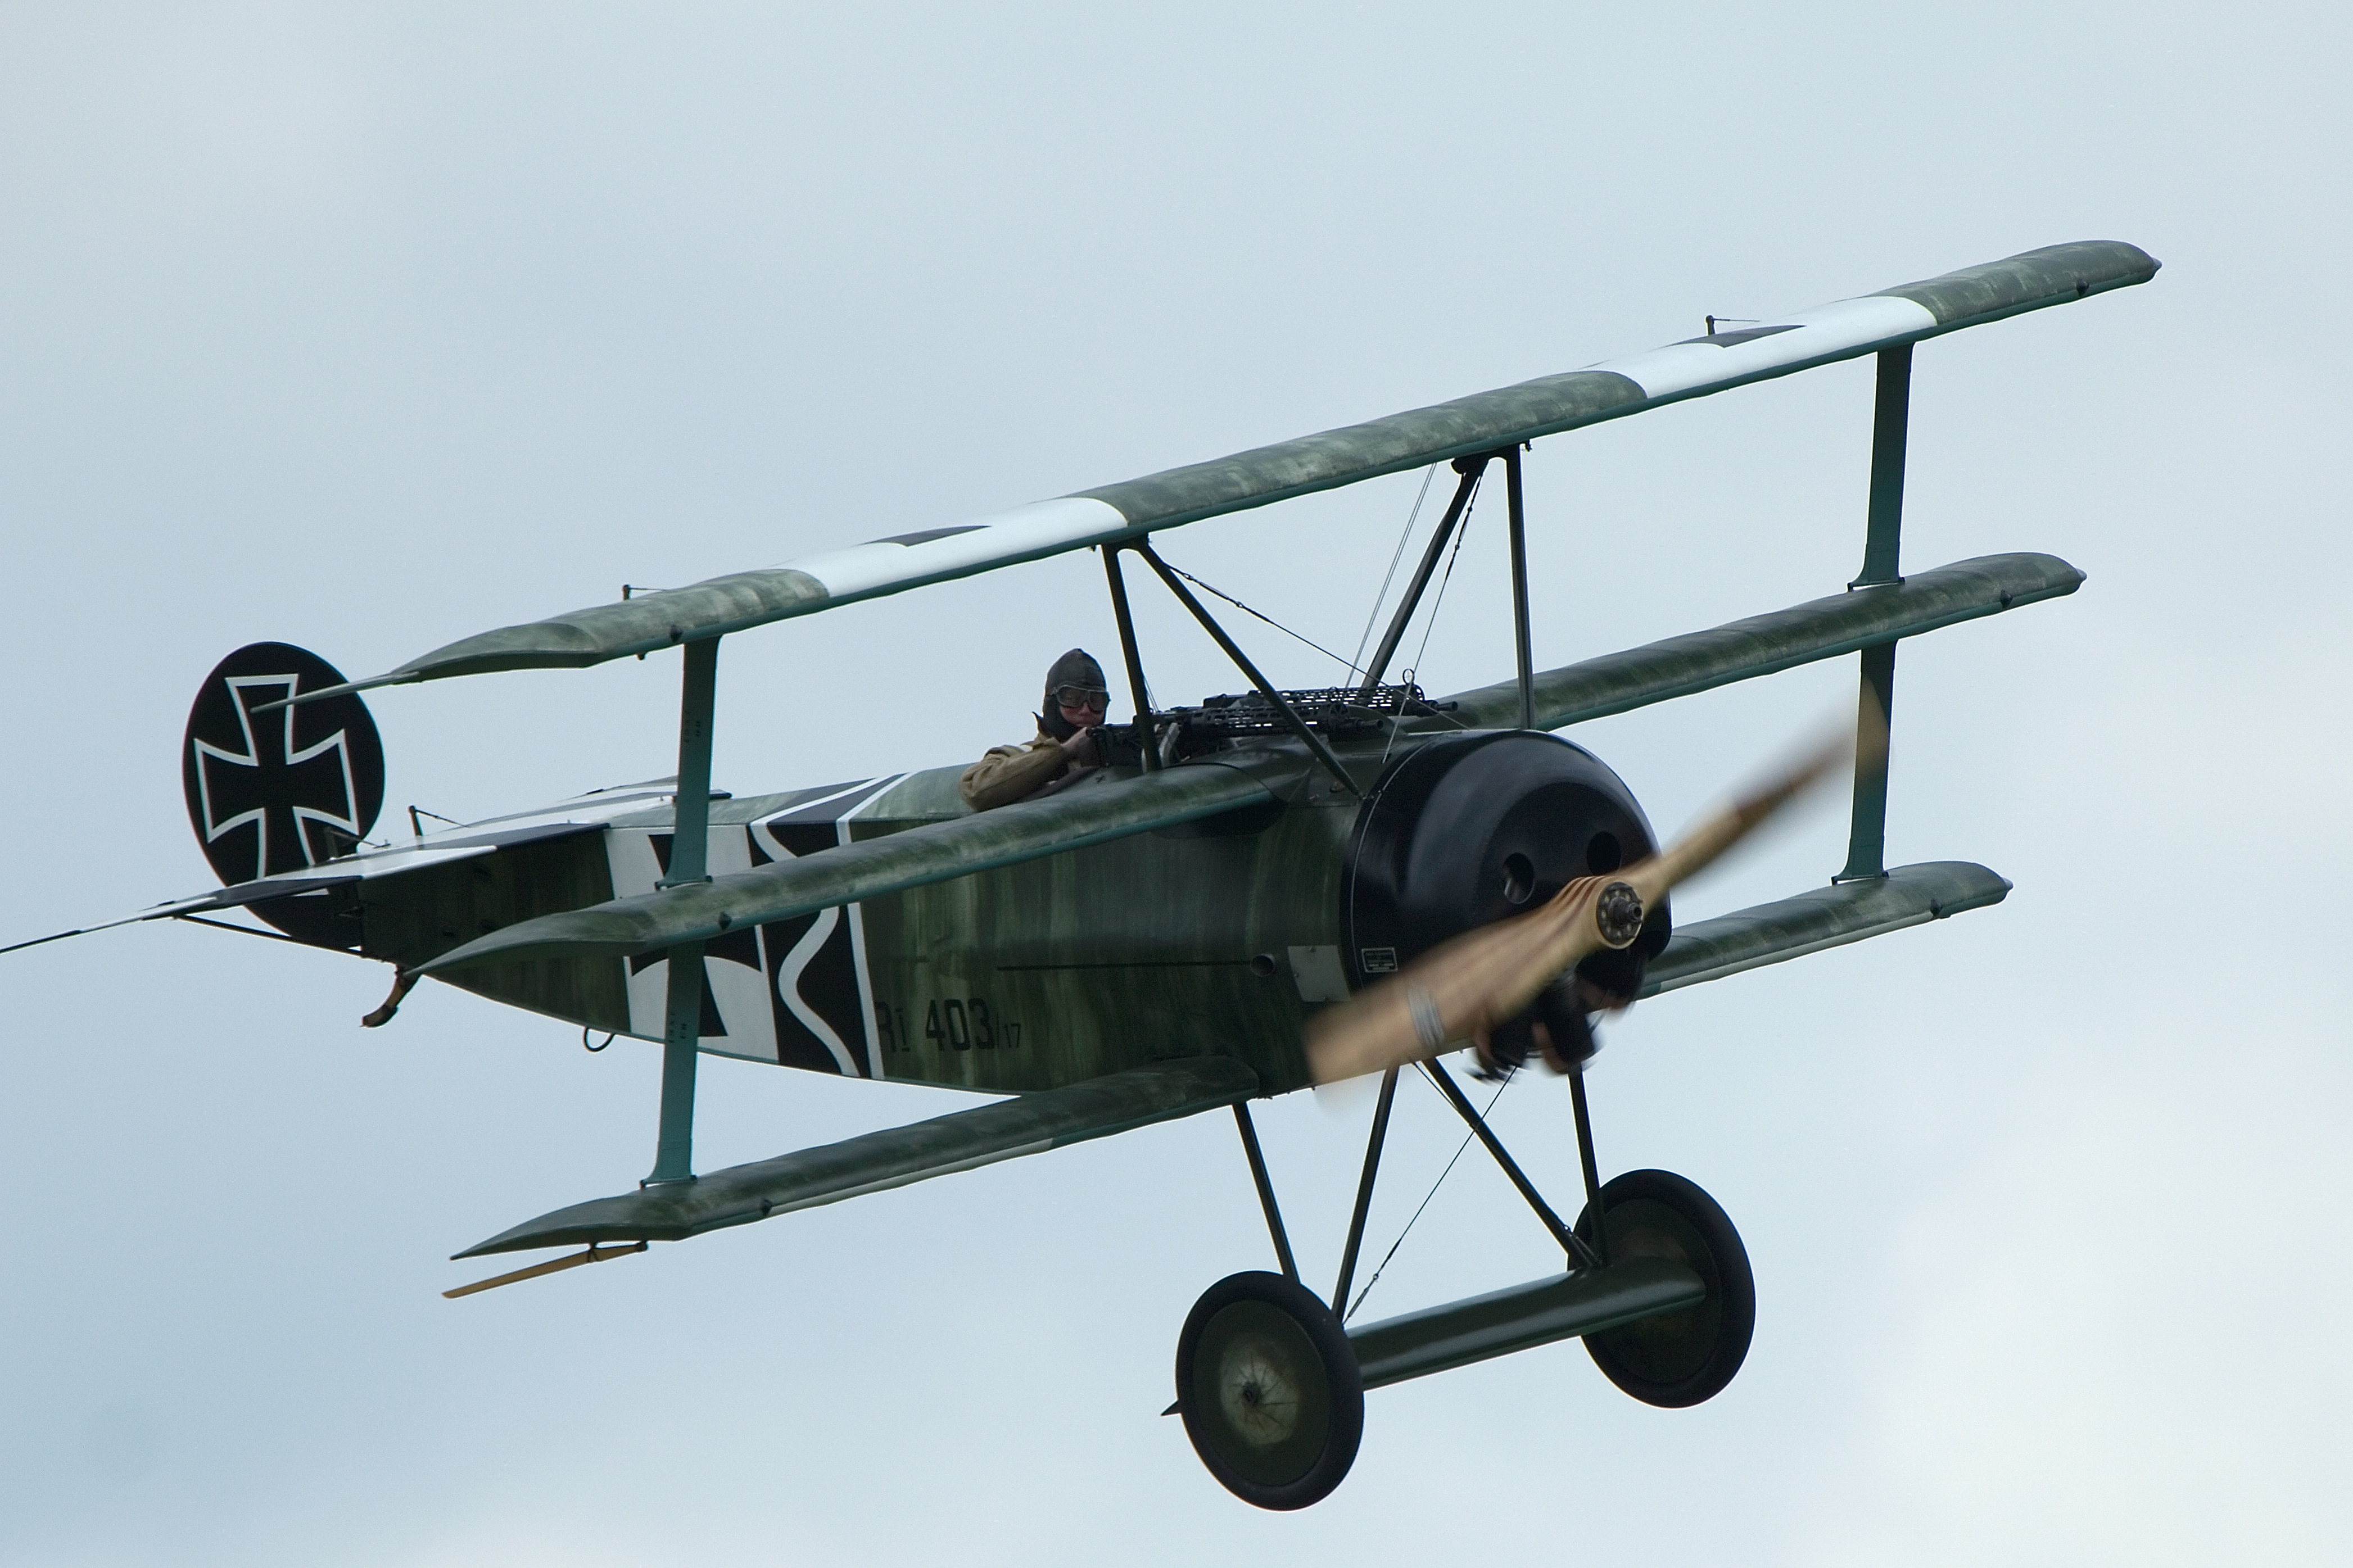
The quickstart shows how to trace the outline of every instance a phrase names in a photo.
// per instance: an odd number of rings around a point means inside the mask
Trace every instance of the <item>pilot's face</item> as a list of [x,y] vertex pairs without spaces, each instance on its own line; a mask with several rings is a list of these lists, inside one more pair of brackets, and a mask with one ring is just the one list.
[[1064,686],[1056,694],[1060,713],[1064,721],[1075,728],[1083,729],[1103,724],[1107,710],[1107,693]]

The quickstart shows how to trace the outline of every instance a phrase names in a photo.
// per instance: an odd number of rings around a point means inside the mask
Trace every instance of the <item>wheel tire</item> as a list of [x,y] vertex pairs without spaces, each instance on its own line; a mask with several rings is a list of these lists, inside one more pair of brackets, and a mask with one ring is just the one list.
[[1363,1433],[1363,1392],[1353,1348],[1335,1313],[1312,1293],[1281,1275],[1254,1271],[1232,1275],[1212,1286],[1194,1305],[1180,1334],[1176,1363],[1176,1398],[1188,1437],[1212,1477],[1239,1498],[1260,1508],[1284,1510],[1308,1507],[1335,1489],[1353,1464]]
[[[1679,1408],[1702,1403],[1727,1386],[1746,1358],[1755,1326],[1755,1285],[1745,1247],[1726,1214],[1703,1189],[1682,1176],[1655,1169],[1621,1173],[1602,1187],[1608,1261],[1634,1257],[1668,1258],[1691,1268],[1705,1281],[1707,1296],[1694,1306],[1585,1337],[1586,1348],[1599,1369],[1621,1391],[1653,1406]],[[1592,1239],[1590,1206],[1577,1221],[1577,1233]]]

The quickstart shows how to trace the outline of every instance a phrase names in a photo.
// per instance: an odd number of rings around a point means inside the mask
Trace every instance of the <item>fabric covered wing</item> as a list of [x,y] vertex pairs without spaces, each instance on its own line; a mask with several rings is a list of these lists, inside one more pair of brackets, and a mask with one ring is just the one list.
[[573,1205],[515,1226],[455,1256],[461,1258],[540,1247],[604,1241],[674,1240],[1190,1115],[1243,1100],[1260,1091],[1256,1076],[1242,1063],[1223,1057],[1171,1060],[705,1174],[688,1184],[669,1184]]
[[302,696],[304,701],[337,691],[507,669],[582,667],[1243,510],[1506,446],[2150,279],[2159,264],[2125,242],[2087,241],[2060,245],[1635,355],[946,526],[881,539],[767,569],[741,573],[466,637],[369,679]]
[[2012,884],[1985,867],[1965,862],[1926,862],[1891,869],[1883,878],[1837,884],[1679,928],[1665,951],[1649,964],[1641,996],[1645,997],[2001,902]]
[[516,923],[458,947],[419,968],[426,974],[469,964],[528,957],[634,956],[692,941],[707,941],[734,927],[762,924],[1214,816],[1271,798],[1267,787],[1245,773],[1221,764],[1198,763],[924,826],[715,879]]
[[[1534,677],[1535,727],[1551,730],[1767,674],[2074,592],[2084,574],[2057,556],[2018,553],[1971,559],[1908,577],[1901,583],[1862,589],[1543,672]],[[1517,684],[1504,682],[1455,695],[1453,711],[1416,725],[1422,729],[1507,727],[1518,722]]]

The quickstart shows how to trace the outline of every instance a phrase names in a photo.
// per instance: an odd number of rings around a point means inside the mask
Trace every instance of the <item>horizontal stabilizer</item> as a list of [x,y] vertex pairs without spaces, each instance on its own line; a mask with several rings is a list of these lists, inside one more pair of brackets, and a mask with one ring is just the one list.
[[1678,928],[1665,951],[1649,963],[1641,996],[1649,996],[2001,902],[2012,884],[1984,867],[1965,862],[1926,862],[1892,869],[1883,878],[1844,882]]
[[458,947],[417,969],[427,974],[472,963],[532,957],[632,956],[693,941],[706,941],[735,927],[762,924],[1203,818],[1270,799],[1267,786],[1235,768],[1212,763],[1184,765],[917,827],[691,884],[518,922]]
[[563,1208],[515,1227],[455,1256],[463,1258],[541,1247],[618,1241],[675,1240],[1187,1116],[1241,1100],[1260,1091],[1255,1073],[1236,1059],[1198,1057],[1171,1061],[982,1106],[701,1176]]
[[[2084,574],[2055,555],[2024,552],[1970,559],[1908,577],[1897,584],[1863,588],[1546,671],[1534,676],[1535,728],[1550,730],[1764,675],[2074,592]],[[1444,727],[1490,728],[1516,725],[1519,714],[1517,684],[1506,682],[1458,694]],[[1440,727],[1425,720],[1415,728]]]
[[1539,1280],[1374,1323],[1350,1332],[1365,1389],[1376,1388],[1565,1339],[1604,1331],[1693,1304],[1705,1298],[1706,1284],[1687,1267],[1667,1258],[1630,1257],[1608,1266]]
[[345,856],[283,874],[227,886],[206,894],[165,903],[118,920],[0,948],[0,953],[142,921],[217,912],[276,900],[322,892],[359,882],[411,872],[490,854],[498,849],[600,829],[602,823],[567,821],[444,834],[422,844]]
[[304,702],[346,690],[508,669],[584,667],[1057,554],[1483,452],[2017,314],[2149,280],[2159,264],[2136,247],[2114,240],[2056,245],[1873,294],[1794,312],[1753,328],[1680,342],[1655,350],[955,524],[869,542],[774,567],[744,572],[466,637],[369,679],[300,695]]

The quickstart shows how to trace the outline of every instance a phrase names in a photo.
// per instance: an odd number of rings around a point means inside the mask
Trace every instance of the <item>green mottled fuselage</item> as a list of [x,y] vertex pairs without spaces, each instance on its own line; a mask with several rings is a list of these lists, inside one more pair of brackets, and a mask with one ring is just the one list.
[[[1274,1093],[1306,1083],[1299,1043],[1304,1014],[1337,993],[1342,868],[1358,802],[1280,742],[1240,759],[1282,799],[1219,818],[1103,843],[744,932],[710,947],[704,1049],[751,1059],[995,1092],[1059,1087],[1170,1058],[1223,1055],[1243,1059]],[[673,810],[667,801],[580,833],[362,885],[364,954],[412,967],[479,935],[540,914],[583,908],[650,887],[666,853]],[[957,767],[849,785],[712,803],[712,871],[717,874],[968,814],[955,791]],[[479,994],[599,1030],[658,1040],[666,960],[575,958],[480,965],[448,977]],[[1377,744],[1346,761],[1368,784],[1383,760]],[[1087,791],[1134,774],[1113,768],[1073,786]]]
[[[882,1055],[886,1075],[983,1089],[1031,1089],[1063,1084],[1167,1058],[1228,1055],[1244,1058],[1271,1089],[1306,1082],[1298,1041],[1306,1007],[1293,949],[1339,950],[1341,916],[1339,878],[1356,801],[1324,787],[1296,805],[1131,837],[913,890],[866,906],[865,924],[876,1001],[892,1006],[896,1038]],[[996,1026],[997,1049],[960,1049],[930,1035],[935,1009],[955,999],[981,999]],[[917,776],[953,787],[954,773]]]

